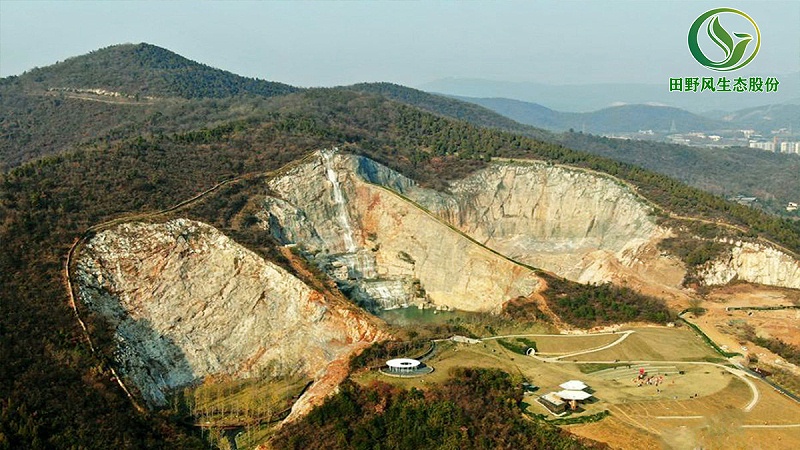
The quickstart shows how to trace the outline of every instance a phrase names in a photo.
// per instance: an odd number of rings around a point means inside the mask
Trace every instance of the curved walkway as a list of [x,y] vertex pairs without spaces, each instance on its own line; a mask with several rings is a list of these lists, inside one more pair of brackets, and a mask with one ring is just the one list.
[[620,333],[622,336],[613,342],[600,347],[572,353],[564,355],[551,358],[548,358],[549,361],[555,361],[560,359],[586,354],[592,353],[608,349],[614,347],[622,342],[636,331],[630,330]]
[[507,335],[493,336],[482,338],[480,340],[491,340],[511,338],[524,337],[585,337],[592,336],[611,335],[615,335],[623,333],[632,333],[633,330],[622,332],[606,332],[596,333],[574,334],[517,334]]

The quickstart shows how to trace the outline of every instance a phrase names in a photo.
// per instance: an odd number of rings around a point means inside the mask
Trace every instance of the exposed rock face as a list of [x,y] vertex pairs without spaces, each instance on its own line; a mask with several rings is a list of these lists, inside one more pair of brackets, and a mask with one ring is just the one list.
[[599,250],[616,256],[619,260],[627,262],[633,259],[639,247],[652,238],[658,229],[649,215],[651,210],[625,188],[606,178],[582,172],[540,164],[520,165],[496,164],[452,185],[452,195],[442,201],[434,202],[430,196],[420,198],[422,204],[475,238],[493,248],[516,259],[547,268],[571,278],[580,280],[585,275],[584,255]]
[[733,245],[731,251],[708,263],[699,272],[699,278],[707,285],[723,285],[735,279],[756,283],[781,287],[800,289],[800,262],[788,255],[774,248],[755,243],[736,241]]
[[[437,304],[473,310],[492,310],[515,293],[523,294],[534,283],[520,282],[521,267],[503,258],[552,272],[578,282],[590,283],[615,282],[661,298],[684,299],[689,295],[681,286],[687,269],[678,258],[661,253],[657,244],[672,232],[657,225],[651,207],[619,180],[594,172],[531,161],[495,163],[452,184],[447,193],[419,187],[414,181],[365,157],[326,154],[271,181],[270,186],[276,197],[265,200],[264,225],[286,243],[301,243],[344,285],[353,284],[353,296],[372,299],[377,306],[387,308],[419,300],[419,293],[413,293],[414,282]],[[753,244],[740,245],[728,259],[718,261],[706,269],[707,284],[722,284],[734,278],[786,287],[797,287],[797,261],[785,254]],[[497,267],[486,269],[473,258],[484,250],[462,237],[467,236],[501,255],[482,260]],[[477,296],[485,300],[467,299],[457,283],[469,283],[468,291],[478,286]],[[384,283],[372,289],[366,287],[375,280]],[[501,270],[512,270],[512,277],[502,277]],[[332,172],[340,190],[340,196],[335,193]],[[357,249],[348,252],[349,236]],[[347,221],[341,218],[342,210],[347,213]],[[462,233],[453,235],[451,227]]]
[[[482,247],[391,191],[366,182],[356,174],[354,165],[368,160],[338,155],[322,155],[316,161],[300,166],[270,182],[270,188],[282,199],[267,198],[262,219],[276,237],[283,237],[285,243],[300,243],[345,286],[349,284],[356,296],[372,300],[379,307],[388,308],[427,299],[436,305],[471,311],[496,311],[508,300],[533,293],[539,285],[539,279],[531,270],[514,263]],[[411,182],[383,167],[378,175],[389,185]],[[337,194],[333,176],[340,187]],[[340,218],[344,210],[347,219]]]
[[[657,248],[658,241],[670,235],[670,231],[656,226],[650,208],[625,186],[609,177],[536,162],[495,164],[452,184],[448,194],[421,188],[412,180],[367,158],[337,154],[333,159],[357,241],[361,249],[369,249],[380,243],[376,256],[384,250],[378,263],[380,276],[399,276],[407,258],[386,258],[386,244],[408,255],[406,247],[415,243],[394,241],[396,225],[414,226],[402,219],[407,213],[426,221],[430,216],[410,203],[399,201],[408,207],[400,209],[375,186],[379,185],[427,209],[440,222],[450,225],[489,248],[518,262],[547,270],[576,281],[626,283],[651,294],[680,296],[685,269],[678,259],[661,255]],[[335,218],[333,189],[325,184],[322,157],[271,182],[271,189],[284,200],[267,199],[265,218],[275,235],[297,236],[284,242],[303,243],[313,252],[326,251],[333,253],[345,251],[344,231]],[[431,248],[442,233],[415,229],[413,233],[417,242]],[[284,210],[287,203],[296,208],[288,214],[275,207],[280,201]],[[435,290],[423,281],[420,286],[429,294]],[[378,302],[383,305],[403,302],[390,299]],[[447,261],[438,260],[440,271],[448,266]],[[389,215],[375,223],[376,213]],[[475,272],[472,280],[481,279],[483,274]]]
[[[420,188],[412,181],[368,159],[358,158],[353,164],[359,175],[372,182],[400,192],[487,246],[516,260],[545,269],[579,282],[624,282],[646,292],[661,296],[681,296],[679,289],[687,269],[675,258],[662,255],[656,246],[660,240],[670,236],[671,232],[658,226],[653,220],[651,208],[626,187],[608,176],[536,162],[495,164],[451,185],[450,192],[446,194]],[[707,285],[725,284],[734,279],[781,287],[800,288],[800,262],[783,252],[760,244],[737,242],[732,251],[709,264],[700,275]]]
[[[369,315],[352,307],[345,300],[329,299],[286,271],[237,244],[212,227],[198,222],[179,219],[162,224],[128,223],[102,232],[90,240],[80,254],[76,274],[80,299],[90,308],[106,317],[114,328],[117,341],[116,357],[121,373],[135,384],[150,405],[163,405],[168,391],[214,374],[226,374],[238,377],[265,375],[301,374],[331,381],[325,371],[333,361],[339,365],[353,352],[375,341],[388,338]],[[298,405],[308,408],[312,402],[305,400]]]

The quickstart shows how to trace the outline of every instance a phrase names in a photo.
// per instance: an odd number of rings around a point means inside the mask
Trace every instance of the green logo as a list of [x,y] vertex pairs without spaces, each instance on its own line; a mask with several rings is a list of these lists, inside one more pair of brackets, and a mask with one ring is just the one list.
[[[704,66],[710,69],[718,71],[732,71],[743,67],[753,60],[760,48],[761,38],[759,29],[753,19],[743,12],[732,8],[717,8],[706,12],[697,18],[690,27],[688,38],[688,46],[695,59]],[[747,50],[754,38],[752,34],[744,33],[733,33],[737,40],[720,24],[720,16],[734,15],[746,19],[752,26],[755,32],[755,46],[749,54]],[[708,38],[723,50],[724,56],[723,60],[715,61],[706,56],[699,44],[700,30],[705,26]]]

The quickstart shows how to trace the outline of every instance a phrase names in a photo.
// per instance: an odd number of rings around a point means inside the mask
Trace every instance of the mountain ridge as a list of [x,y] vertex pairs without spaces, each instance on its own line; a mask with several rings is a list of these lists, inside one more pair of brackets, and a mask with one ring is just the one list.
[[733,128],[738,129],[753,129],[762,134],[767,135],[773,130],[781,128],[800,129],[800,105],[788,103],[759,106],[730,111],[718,111],[696,114],[683,109],[665,105],[631,104],[612,106],[584,113],[557,111],[540,104],[507,98],[481,98],[457,96],[453,98],[483,106],[497,113],[521,123],[553,131],[562,131],[573,130],[592,133],[634,132],[644,130],[679,133],[696,132],[710,132]]
[[285,84],[240,76],[224,70],[214,68],[191,60],[161,47],[146,43],[113,45],[42,68],[33,69],[18,76],[8,77],[6,82],[22,83],[25,88],[76,89],[102,89],[130,96],[159,96],[189,98],[220,98],[245,94],[267,96],[280,95],[300,90]]
[[630,104],[640,104],[655,102],[685,109],[695,113],[700,113],[711,110],[732,110],[774,103],[798,102],[797,93],[800,89],[800,72],[777,75],[781,85],[778,92],[769,94],[757,93],[730,96],[718,95],[707,92],[690,94],[668,91],[668,77],[657,81],[657,83],[609,83],[587,84],[551,84],[536,82],[519,82],[466,78],[446,78],[416,85],[418,89],[441,94],[474,97],[503,97],[544,104],[557,110],[573,112],[586,112],[604,108],[619,102]]

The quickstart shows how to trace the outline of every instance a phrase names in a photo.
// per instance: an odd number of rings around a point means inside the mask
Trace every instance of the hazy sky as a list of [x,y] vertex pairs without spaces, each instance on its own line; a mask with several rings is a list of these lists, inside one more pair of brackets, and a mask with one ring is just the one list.
[[687,48],[686,35],[693,20],[708,9],[724,6],[742,9],[753,17],[761,29],[763,43],[757,57],[742,73],[777,75],[800,71],[800,1],[606,1],[334,2],[56,1],[0,0],[0,76],[19,74],[32,67],[45,65],[116,43],[147,42],[170,49],[193,60],[240,74],[303,86],[326,86],[368,81],[390,81],[412,86],[447,77],[554,83],[638,82],[663,84],[666,76],[715,75],[694,62]]

